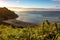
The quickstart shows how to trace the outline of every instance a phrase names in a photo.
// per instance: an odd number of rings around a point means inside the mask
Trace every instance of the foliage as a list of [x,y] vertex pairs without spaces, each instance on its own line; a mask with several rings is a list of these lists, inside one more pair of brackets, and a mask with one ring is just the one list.
[[28,26],[23,28],[19,28],[15,27],[17,28],[12,28],[12,26],[10,25],[5,25],[1,24],[0,27],[0,40],[60,40],[60,29],[59,31],[60,27],[60,24],[54,23],[50,23],[47,21],[43,22],[45,23],[40,24],[36,27],[32,27],[32,28]]
[[5,7],[4,8],[0,8],[0,21],[5,20],[16,18],[18,17],[18,15],[14,13],[14,12],[10,10]]

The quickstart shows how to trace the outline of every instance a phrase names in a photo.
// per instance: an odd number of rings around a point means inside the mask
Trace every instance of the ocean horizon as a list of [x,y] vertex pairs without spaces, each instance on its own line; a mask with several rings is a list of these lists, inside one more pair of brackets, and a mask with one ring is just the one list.
[[60,15],[60,11],[24,11],[20,12],[15,12],[19,17],[16,19],[18,20],[26,22],[35,23],[41,23],[45,20],[49,20],[50,22],[59,21],[60,19],[59,20]]

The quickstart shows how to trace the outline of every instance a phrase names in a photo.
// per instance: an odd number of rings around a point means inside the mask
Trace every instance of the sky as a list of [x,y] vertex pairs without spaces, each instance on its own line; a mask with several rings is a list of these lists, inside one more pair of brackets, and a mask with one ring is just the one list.
[[56,7],[60,8],[60,0],[0,0],[0,7],[16,7],[29,8],[47,8]]

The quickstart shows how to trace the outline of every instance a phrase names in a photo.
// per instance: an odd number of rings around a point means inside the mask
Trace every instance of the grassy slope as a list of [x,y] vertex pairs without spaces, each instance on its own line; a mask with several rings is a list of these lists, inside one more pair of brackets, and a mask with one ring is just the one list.
[[[1,24],[0,27],[0,40],[45,40],[43,39],[47,40],[51,40],[55,39],[56,40],[60,40],[60,29],[59,31],[60,27],[60,24],[57,24],[57,29],[56,27],[56,23],[52,23],[44,22],[44,23],[39,25],[36,27],[32,28],[28,27],[22,28],[12,28],[12,26],[10,25],[5,25]],[[54,39],[54,33],[56,35]],[[53,35],[52,36],[52,37],[49,36]],[[50,34],[52,35],[49,35]]]

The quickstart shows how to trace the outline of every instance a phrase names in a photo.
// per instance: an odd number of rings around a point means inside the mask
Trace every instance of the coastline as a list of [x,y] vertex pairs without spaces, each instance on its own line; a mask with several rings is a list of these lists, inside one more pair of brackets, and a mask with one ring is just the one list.
[[6,20],[2,21],[2,24],[8,25],[12,25],[13,27],[22,28],[29,26],[29,27],[33,27],[37,26],[37,24],[26,22],[21,21],[14,19],[8,19],[10,20]]

